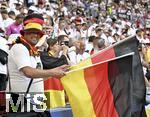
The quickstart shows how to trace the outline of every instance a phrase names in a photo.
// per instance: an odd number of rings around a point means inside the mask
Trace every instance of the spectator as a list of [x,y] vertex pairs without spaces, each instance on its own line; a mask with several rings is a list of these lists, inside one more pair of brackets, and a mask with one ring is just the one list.
[[[65,64],[68,64],[67,59],[67,55],[68,47],[64,45],[59,45],[57,39],[50,39],[50,37],[47,41],[49,47],[48,48],[47,52],[42,52],[41,55],[41,60],[43,64],[43,68],[46,69],[54,68]],[[60,55],[60,51],[62,50],[62,55]]]
[[8,14],[9,18],[13,19],[14,21],[16,17],[16,16],[14,11],[9,11]]
[[5,109],[6,104],[5,106],[6,103],[5,92],[7,84],[8,79],[7,74],[8,76],[7,71],[8,73],[7,69],[8,55],[8,49],[7,40],[0,36],[0,114],[4,112],[6,108]]
[[7,27],[14,22],[13,19],[9,18],[7,10],[1,10],[1,14],[3,21],[3,26],[0,27],[4,27],[3,28],[5,31]]
[[58,41],[59,45],[65,45],[69,47],[70,47],[70,41],[67,35],[59,35],[58,37]]
[[16,15],[20,14],[20,10],[23,6],[23,3],[21,1],[17,1],[13,4],[15,4],[15,8],[13,9],[12,9],[15,13]]
[[[42,16],[38,14],[31,14],[33,15],[28,15],[24,20],[24,28],[21,32],[21,34],[22,36],[17,39],[15,44],[11,47],[8,59],[8,63],[10,78],[11,89],[10,92],[18,93],[19,92],[27,92],[27,89],[29,89],[29,92],[44,92],[43,82],[36,82],[42,79],[43,78],[44,79],[50,77],[54,77],[59,78],[65,75],[65,73],[68,69],[69,66],[68,65],[64,65],[53,69],[43,70],[42,69],[42,64],[39,55],[39,53],[35,47],[35,46],[39,40],[43,35],[42,29],[42,25],[44,22],[44,20]],[[30,19],[35,19],[34,18],[39,20],[32,20]],[[31,83],[31,85],[28,84]]]
[[46,13],[46,10],[44,6],[45,6],[45,1],[43,0],[38,0],[37,9],[38,13],[42,14]]
[[105,45],[105,40],[103,39],[99,39],[98,43],[98,47],[99,51],[107,47]]
[[7,44],[7,40],[4,38],[0,36],[0,56],[1,54],[0,59],[0,91],[5,91],[6,89],[6,85],[7,81],[6,83],[7,79],[7,67],[8,57],[7,59],[8,55],[8,50],[9,48]]
[[23,27],[22,24],[24,16],[21,14],[20,14],[16,16],[15,21],[13,24],[9,25],[6,29],[6,35],[9,36],[12,34],[20,34],[20,29],[21,31]]
[[86,58],[90,57],[90,54],[87,53],[89,52],[85,52],[85,48],[86,50],[84,42],[79,40],[75,42],[75,47],[76,47],[75,51],[73,51],[69,53],[68,53],[70,60],[72,64],[76,64],[86,59]]
[[90,51],[90,55],[92,55],[98,52],[106,47],[105,42],[105,40],[98,37],[93,37],[92,41],[93,47],[94,48]]

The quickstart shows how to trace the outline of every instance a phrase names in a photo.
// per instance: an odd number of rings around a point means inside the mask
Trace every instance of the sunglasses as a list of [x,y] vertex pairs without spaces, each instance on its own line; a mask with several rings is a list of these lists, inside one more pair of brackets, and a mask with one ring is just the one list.
[[39,32],[31,31],[27,31],[24,33],[29,34],[39,34]]
[[43,33],[39,31],[25,31],[25,34],[30,35],[32,34],[37,35],[43,36]]

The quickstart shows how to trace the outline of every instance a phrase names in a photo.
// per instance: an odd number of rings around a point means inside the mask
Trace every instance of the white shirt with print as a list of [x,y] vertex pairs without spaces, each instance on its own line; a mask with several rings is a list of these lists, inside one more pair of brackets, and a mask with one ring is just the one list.
[[[11,49],[9,53],[8,60],[8,65],[10,78],[11,88],[11,92],[26,92],[28,86],[31,79],[31,78],[26,77],[23,73],[23,72],[20,71],[21,68],[28,66],[34,68],[36,68],[38,62],[42,63],[41,62],[40,57],[36,57],[36,58],[32,56],[30,56],[28,49],[22,44],[15,44]],[[43,80],[41,78],[38,79],[34,79],[29,91],[30,92],[44,92],[44,90],[43,81],[42,82],[34,83],[35,82]],[[8,91],[8,88],[7,89]]]

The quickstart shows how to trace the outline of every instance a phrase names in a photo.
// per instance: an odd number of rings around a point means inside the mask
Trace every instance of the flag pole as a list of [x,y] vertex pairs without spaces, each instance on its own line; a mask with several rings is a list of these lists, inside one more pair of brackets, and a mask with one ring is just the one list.
[[125,54],[114,58],[103,61],[90,65],[83,67],[82,67],[78,69],[72,70],[65,73],[68,74],[72,72],[75,72],[76,71],[85,69],[91,67],[101,64],[111,61],[115,60],[129,56],[132,56],[136,53],[132,52],[131,53]]

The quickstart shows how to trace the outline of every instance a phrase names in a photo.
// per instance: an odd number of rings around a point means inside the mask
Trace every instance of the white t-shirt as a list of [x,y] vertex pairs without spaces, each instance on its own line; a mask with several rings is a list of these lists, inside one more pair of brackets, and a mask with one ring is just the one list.
[[68,53],[70,60],[72,64],[73,65],[78,63],[90,57],[90,54],[86,52],[85,52],[81,55],[82,54],[77,54],[75,53],[77,52],[73,51],[69,53]]
[[116,42],[112,36],[109,36],[108,39],[109,43],[112,44]]
[[[11,49],[9,53],[8,60],[8,65],[10,78],[11,88],[11,92],[26,92],[28,86],[31,79],[27,77],[23,74],[24,73],[19,70],[24,67],[29,66],[33,68],[36,68],[38,62],[42,63],[41,62],[40,57],[34,57],[29,55],[29,52],[27,48],[22,44],[15,44]],[[35,82],[43,80],[40,78],[38,79],[34,79],[29,91],[30,92],[44,92],[43,81],[41,82],[35,83]]]
[[14,20],[10,18],[5,19],[7,20],[3,20],[4,26],[5,29],[14,22]]
[[110,43],[107,37],[104,33],[102,33],[101,38],[105,40],[105,45],[108,45],[106,46],[110,45]]
[[66,10],[69,10],[65,7],[64,6],[61,10],[64,14],[66,17],[68,15],[68,11]]
[[86,44],[86,49],[84,50],[88,50],[89,54],[93,48],[93,43],[90,43],[90,42]]
[[40,9],[42,8],[37,8],[37,10],[39,14],[43,14],[46,13],[46,9],[44,8]]
[[85,52],[81,55],[82,54],[77,54],[76,57],[76,62],[78,63],[90,57],[90,56],[91,55],[86,52]]
[[[8,52],[9,46],[7,44],[7,40],[1,37],[0,38],[0,49],[6,52],[7,54]],[[0,74],[7,74],[7,69],[6,65],[1,64],[1,61],[0,64]]]

